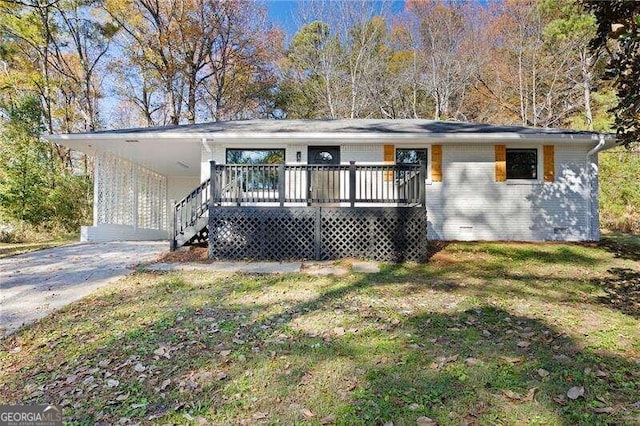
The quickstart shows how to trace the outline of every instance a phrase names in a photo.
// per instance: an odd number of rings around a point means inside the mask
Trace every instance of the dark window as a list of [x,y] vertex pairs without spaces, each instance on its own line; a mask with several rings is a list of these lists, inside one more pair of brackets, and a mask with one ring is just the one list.
[[506,163],[507,179],[537,179],[538,149],[511,149],[507,148],[506,153]]
[[427,160],[427,149],[396,149],[396,163],[409,164],[417,164],[422,161],[426,164]]
[[226,154],[226,164],[280,164],[285,162],[285,149],[227,149]]
[[[246,165],[267,164],[281,164],[285,162],[285,149],[227,149],[226,154],[226,164],[242,164]],[[278,179],[278,175],[277,171],[270,168],[252,168],[249,170],[243,170],[234,174],[233,180],[235,180],[238,187],[244,191],[269,190],[273,190],[277,189]]]

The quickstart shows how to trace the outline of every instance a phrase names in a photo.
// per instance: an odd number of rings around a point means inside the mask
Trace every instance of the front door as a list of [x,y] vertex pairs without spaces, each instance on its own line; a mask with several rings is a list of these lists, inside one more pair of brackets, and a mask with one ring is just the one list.
[[[337,203],[340,198],[340,169],[329,167],[316,167],[310,169],[308,184],[309,182],[309,195],[311,200],[315,203]],[[340,146],[310,146],[308,149],[308,164],[313,165],[323,166],[340,165]]]

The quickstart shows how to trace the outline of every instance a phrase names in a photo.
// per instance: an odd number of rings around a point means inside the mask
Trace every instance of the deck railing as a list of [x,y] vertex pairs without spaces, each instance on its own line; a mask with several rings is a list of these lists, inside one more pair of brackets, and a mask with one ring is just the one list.
[[198,237],[202,221],[209,209],[221,205],[277,205],[281,206],[310,205],[357,206],[374,205],[425,206],[425,184],[426,168],[424,164],[392,164],[376,165],[351,163],[347,165],[287,165],[283,164],[237,165],[218,164],[211,162],[211,178],[203,182],[182,200],[175,202],[170,221],[170,238],[172,251],[178,246],[178,237],[186,239]]
[[214,178],[211,183],[212,203],[217,204],[233,203],[237,205],[263,203],[276,203],[282,206],[293,203],[318,204],[340,204],[347,203],[351,206],[358,204],[387,204],[424,206],[424,178],[426,171],[424,164],[392,164],[376,165],[351,163],[347,165],[287,165],[283,164],[237,165],[216,164],[212,161],[211,174]]

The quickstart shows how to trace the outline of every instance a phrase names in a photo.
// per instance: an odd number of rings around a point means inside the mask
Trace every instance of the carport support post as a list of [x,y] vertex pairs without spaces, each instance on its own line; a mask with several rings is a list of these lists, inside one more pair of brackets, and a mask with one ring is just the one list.
[[170,207],[170,218],[169,227],[170,251],[175,251],[177,247],[176,238],[176,200],[172,199],[169,201]]
[[356,170],[355,161],[350,161],[349,170],[349,195],[350,207],[355,207],[356,190]]

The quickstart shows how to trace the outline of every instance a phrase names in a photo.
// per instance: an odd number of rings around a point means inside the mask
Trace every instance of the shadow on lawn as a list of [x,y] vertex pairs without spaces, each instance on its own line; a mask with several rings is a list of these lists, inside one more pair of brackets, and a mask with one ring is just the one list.
[[[316,417],[310,423],[332,413],[340,423],[381,424],[390,420],[399,424],[414,423],[418,416],[429,416],[442,424],[511,423],[525,420],[568,424],[630,421],[625,415],[637,415],[626,404],[638,394],[637,364],[629,360],[584,349],[551,325],[537,319],[513,315],[509,312],[479,303],[476,308],[445,314],[437,312],[405,313],[401,320],[385,306],[356,306],[349,296],[361,295],[376,286],[394,284],[394,277],[382,274],[372,281],[369,277],[355,278],[351,283],[327,291],[310,300],[290,303],[274,314],[264,316],[260,314],[283,304],[260,305],[228,304],[234,287],[222,291],[218,288],[211,289],[212,304],[202,306],[162,307],[153,321],[130,318],[131,327],[123,336],[111,332],[108,325],[109,316],[118,315],[111,303],[104,303],[87,312],[80,304],[63,314],[70,326],[80,321],[105,323],[99,343],[90,334],[73,336],[79,358],[67,359],[58,347],[42,353],[46,357],[76,363],[91,370],[100,360],[112,359],[112,365],[120,365],[132,355],[139,357],[145,365],[154,364],[173,379],[164,397],[157,390],[165,375],[140,382],[130,366],[116,375],[129,390],[129,398],[118,402],[112,390],[103,385],[91,394],[82,394],[56,368],[44,373],[42,359],[33,359],[31,364],[10,373],[15,383],[42,382],[53,384],[42,396],[21,401],[58,403],[60,386],[66,387],[68,403],[65,413],[70,421],[116,421],[122,417],[144,422],[154,415],[163,423],[168,415],[215,415],[218,422],[275,421],[274,416],[263,419],[252,417],[258,409],[273,410],[288,421],[296,419],[295,408],[281,406],[295,400],[303,407],[325,395],[334,405],[314,407]],[[362,329],[338,335],[318,335],[292,330],[292,322],[310,315],[349,312],[355,305],[363,322]],[[150,304],[167,293],[184,304],[194,287],[170,274],[148,290],[146,302]],[[340,360],[353,366],[353,379],[335,388],[308,388],[315,375],[332,375],[322,366]],[[179,392],[177,386],[179,379],[200,370],[224,368],[229,372],[229,380],[217,380]],[[152,350],[160,344],[183,346],[168,359],[153,360]],[[246,376],[246,370],[268,374],[268,387],[251,386],[253,376]],[[286,278],[265,278],[250,289],[258,294]],[[19,333],[28,337],[30,332],[55,330],[61,322],[50,321]],[[572,402],[564,396],[572,386],[585,386],[585,397]],[[596,397],[615,407],[614,414],[595,415],[592,407],[602,405]],[[223,358],[218,354],[225,348],[242,354],[246,360]],[[92,398],[94,403],[72,408],[74,399]],[[120,304],[133,303],[141,296],[132,291]],[[430,281],[415,282],[416,287],[432,288]],[[222,331],[211,333],[211,317]],[[292,374],[288,375],[284,366],[290,359]],[[130,400],[145,402],[134,410]],[[543,369],[550,374],[542,378],[537,370]],[[534,388],[533,400],[526,396]],[[278,392],[270,393],[269,388],[276,386]],[[101,419],[95,418],[98,411],[104,413]],[[334,286],[344,282],[335,278]]]
[[594,284],[599,286],[604,290],[605,295],[598,298],[601,303],[617,309],[626,314],[640,319],[640,272],[627,268],[613,268],[608,271],[612,276],[599,280],[594,280]]
[[597,247],[601,247],[614,254],[618,258],[636,261],[640,261],[640,237],[628,235],[610,235],[603,237],[601,241],[597,243]]

